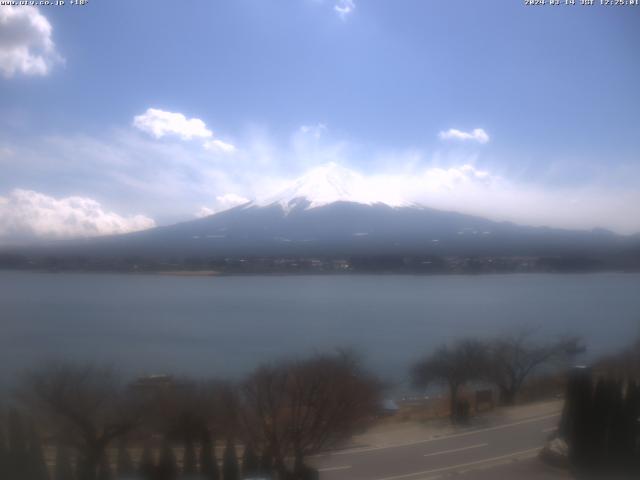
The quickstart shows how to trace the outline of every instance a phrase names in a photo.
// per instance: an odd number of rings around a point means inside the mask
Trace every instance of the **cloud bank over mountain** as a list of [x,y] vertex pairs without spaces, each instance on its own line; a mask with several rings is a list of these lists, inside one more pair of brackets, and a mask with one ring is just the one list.
[[87,237],[125,233],[151,228],[156,225],[152,219],[142,215],[124,216],[106,210],[97,201],[83,197],[74,197],[56,198],[29,190],[14,189],[7,197],[0,197],[0,239],[47,238],[57,239]]

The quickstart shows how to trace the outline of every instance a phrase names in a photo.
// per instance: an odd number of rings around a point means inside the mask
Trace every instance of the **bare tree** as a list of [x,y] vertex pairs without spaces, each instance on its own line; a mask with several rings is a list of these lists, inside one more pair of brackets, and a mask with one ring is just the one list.
[[245,420],[253,427],[264,448],[272,455],[276,469],[282,477],[287,475],[285,461],[287,457],[293,457],[295,461],[293,468],[295,477],[300,477],[306,468],[304,464],[305,457],[335,445],[350,437],[354,432],[375,414],[379,403],[380,383],[370,375],[360,369],[353,356],[346,354],[318,355],[306,360],[285,362],[275,366],[261,366],[247,381],[242,390]]
[[416,387],[425,388],[432,384],[443,384],[448,387],[450,398],[450,412],[452,420],[456,420],[456,413],[458,405],[458,397],[460,388],[470,381],[480,379],[483,374],[485,366],[487,349],[485,344],[477,340],[466,339],[449,346],[443,345],[432,354],[419,361],[413,366],[411,374],[413,382]]
[[567,338],[548,343],[536,343],[534,339],[534,329],[523,329],[515,333],[499,338],[490,343],[488,359],[485,374],[486,379],[496,385],[499,390],[500,402],[504,404],[513,404],[517,395],[526,379],[537,369],[551,362],[569,358],[584,350],[578,338]]
[[227,385],[221,382],[200,382],[184,378],[172,382],[171,387],[158,392],[150,399],[149,426],[153,429],[172,439],[181,441],[188,444],[200,440],[204,432],[209,430],[213,426],[218,427],[223,422],[222,401],[222,391]]
[[114,371],[109,367],[82,366],[71,364],[56,364],[42,367],[26,375],[21,392],[26,404],[31,410],[34,417],[41,419],[58,439],[74,447],[78,453],[79,471],[78,480],[95,480],[99,466],[105,454],[106,449],[112,441],[126,434],[139,425],[144,407],[125,388]]
[[[215,435],[223,436],[226,441],[233,443],[238,425],[237,418],[238,400],[234,385],[228,382],[219,380],[199,381],[187,378],[171,379],[171,383],[157,392],[149,399],[149,413],[146,425],[151,431],[147,433],[159,433],[169,441],[183,443],[184,447],[182,459],[182,473],[184,478],[195,478],[200,463],[199,469],[203,476],[210,479],[218,478],[219,472],[215,454]],[[199,462],[196,447],[197,442],[201,444]]]
[[355,357],[348,353],[342,352],[334,356],[322,355],[294,365],[290,372],[289,396],[288,396],[291,419],[291,427],[290,431],[293,450],[298,467],[302,465],[305,456],[322,450],[330,446],[338,444],[352,435],[354,431],[375,414],[379,405],[380,383],[361,369]]
[[255,444],[263,445],[263,452],[268,452],[272,459],[269,463],[278,471],[283,474],[286,468],[284,460],[287,454],[287,426],[285,417],[288,375],[286,365],[264,365],[257,368],[249,377],[241,388],[241,397],[243,404],[241,412],[245,430]]

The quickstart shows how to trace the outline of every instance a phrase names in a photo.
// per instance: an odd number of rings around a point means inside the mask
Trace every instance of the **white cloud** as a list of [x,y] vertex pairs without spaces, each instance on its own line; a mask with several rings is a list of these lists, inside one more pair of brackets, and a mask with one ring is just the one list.
[[48,20],[34,6],[1,6],[0,11],[0,71],[4,77],[9,78],[16,74],[33,75],[48,75],[53,65],[63,61],[62,57],[57,52],[52,37],[52,27]]
[[204,143],[204,148],[208,150],[216,151],[229,154],[236,152],[237,148],[233,144],[221,141],[222,140],[211,140]]
[[233,208],[250,202],[249,199],[234,193],[228,193],[216,197],[216,201],[213,208],[202,206],[195,215],[200,218]]
[[303,125],[299,128],[299,132],[304,135],[310,135],[317,140],[319,140],[327,129],[326,125],[322,123],[319,123],[315,125]]
[[201,206],[194,216],[201,218],[209,216],[250,202],[249,199],[234,193],[228,193],[216,197],[216,201],[214,207],[212,208],[205,206]]
[[35,191],[18,189],[14,189],[7,197],[0,197],[0,237],[19,238],[28,237],[61,238],[84,237],[124,233],[146,229],[156,226],[154,220],[142,215],[124,217],[112,212],[106,211],[99,203],[92,199],[84,197],[69,197],[57,199]]
[[188,141],[196,139],[202,140],[201,145],[204,149],[215,153],[228,154],[236,153],[237,149],[235,145],[218,139],[212,139],[213,135],[212,131],[208,129],[204,121],[197,118],[187,118],[182,113],[165,111],[153,108],[148,108],[145,113],[134,117],[133,125],[140,130],[149,134],[154,138],[159,139],[168,136],[176,137],[181,140]]
[[446,131],[441,131],[439,134],[439,138],[443,140],[473,141],[483,144],[489,142],[490,138],[483,128],[477,128],[470,132],[467,132],[456,129],[450,129]]
[[338,0],[334,6],[334,10],[343,21],[355,10],[356,6],[354,0]]
[[227,209],[242,205],[250,201],[248,199],[239,195],[232,193],[229,193],[216,197],[216,203],[218,211]]
[[198,218],[203,218],[212,215],[217,212],[215,212],[215,210],[205,206],[201,206],[199,210],[196,212],[195,216]]
[[179,113],[165,111],[153,108],[148,108],[145,113],[134,117],[133,125],[137,128],[149,134],[158,139],[170,135],[177,136],[184,140],[190,140],[194,138],[208,138],[212,136],[212,132],[208,129],[203,121],[197,118],[187,119],[183,114]]

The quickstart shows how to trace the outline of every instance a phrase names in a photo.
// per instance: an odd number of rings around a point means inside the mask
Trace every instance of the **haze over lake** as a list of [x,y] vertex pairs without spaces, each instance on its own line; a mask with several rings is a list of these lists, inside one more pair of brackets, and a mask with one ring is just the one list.
[[260,361],[336,347],[355,347],[363,353],[368,365],[393,381],[405,381],[407,368],[416,357],[441,343],[463,336],[483,337],[505,332],[522,325],[537,326],[542,336],[552,337],[564,334],[582,334],[591,357],[625,346],[638,335],[640,324],[640,274],[548,275],[544,274],[407,276],[393,275],[185,277],[150,275],[68,273],[60,274],[13,272],[0,272],[0,314],[3,322],[0,337],[0,382],[5,383],[11,374],[43,360],[58,358],[111,362],[130,374],[171,372],[179,374],[237,376],[253,368]]

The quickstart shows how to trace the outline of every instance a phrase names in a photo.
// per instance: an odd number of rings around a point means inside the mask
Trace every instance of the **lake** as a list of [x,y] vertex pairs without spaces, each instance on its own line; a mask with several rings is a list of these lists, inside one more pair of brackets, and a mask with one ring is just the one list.
[[0,272],[0,383],[7,383],[14,373],[38,362],[65,358],[113,363],[130,374],[165,373],[238,377],[262,361],[340,347],[356,347],[372,369],[399,383],[406,379],[408,367],[416,358],[444,342],[465,336],[486,337],[527,325],[536,327],[541,337],[552,338],[565,334],[580,334],[586,341],[591,358],[626,345],[640,333],[640,274],[591,274],[571,275],[543,274],[407,276],[401,275],[280,276],[185,277],[152,275],[69,273]]

